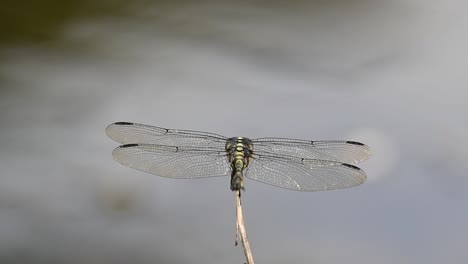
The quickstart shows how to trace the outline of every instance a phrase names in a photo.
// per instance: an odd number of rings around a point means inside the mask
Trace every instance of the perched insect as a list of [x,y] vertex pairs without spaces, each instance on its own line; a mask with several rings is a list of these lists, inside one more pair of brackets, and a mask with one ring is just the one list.
[[113,152],[114,159],[123,165],[163,177],[188,179],[195,178],[222,176],[231,176],[230,187],[233,191],[244,189],[244,176],[250,179],[283,188],[301,191],[320,191],[346,188],[362,184],[367,179],[364,171],[352,164],[367,160],[371,154],[368,146],[359,142],[334,140],[330,141],[315,141],[278,138],[266,138],[250,139],[243,137],[226,137],[211,133],[187,130],[169,129],[128,122],[118,122],[110,125],[106,128],[106,134],[112,139],[124,145],[117,147]]

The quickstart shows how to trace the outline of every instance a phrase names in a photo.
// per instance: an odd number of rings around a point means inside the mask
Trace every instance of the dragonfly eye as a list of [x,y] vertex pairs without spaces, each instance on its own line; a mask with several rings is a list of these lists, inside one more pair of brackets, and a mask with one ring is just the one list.
[[225,147],[226,150],[233,148],[234,145],[235,147],[236,142],[236,138],[230,138],[226,140]]

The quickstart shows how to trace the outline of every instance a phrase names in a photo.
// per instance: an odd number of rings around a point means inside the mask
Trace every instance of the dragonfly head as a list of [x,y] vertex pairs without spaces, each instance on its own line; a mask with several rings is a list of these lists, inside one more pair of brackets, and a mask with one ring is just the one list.
[[253,152],[253,144],[251,140],[247,138],[243,137],[231,137],[233,138],[229,138],[226,142],[225,147],[226,152],[230,153],[239,152],[244,152],[245,154],[249,154]]

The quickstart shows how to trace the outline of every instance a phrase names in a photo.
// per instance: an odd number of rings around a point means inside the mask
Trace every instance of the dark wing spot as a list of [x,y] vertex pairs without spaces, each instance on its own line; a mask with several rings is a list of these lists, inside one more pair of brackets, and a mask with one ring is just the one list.
[[353,141],[346,141],[346,143],[354,145],[363,146],[364,146],[364,144],[359,142]]
[[359,168],[359,167],[345,163],[342,163],[342,165],[358,171],[362,170]]
[[127,126],[132,125],[135,123],[127,122],[117,122],[113,124],[118,125],[129,125]]
[[122,145],[118,147],[120,148],[125,148],[134,147],[138,147],[138,144],[125,144],[127,145]]

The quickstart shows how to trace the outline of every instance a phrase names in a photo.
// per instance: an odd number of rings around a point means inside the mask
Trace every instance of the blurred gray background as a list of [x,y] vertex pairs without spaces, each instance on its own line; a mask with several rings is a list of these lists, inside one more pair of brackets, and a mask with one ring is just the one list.
[[375,155],[361,166],[367,173],[368,181],[360,187],[329,192],[303,193],[284,190],[247,180],[243,201],[246,224],[256,263],[373,263],[468,263],[468,219],[468,110],[468,76],[468,2],[459,0],[439,1],[406,0],[402,1],[338,0],[334,1],[190,1],[186,2],[126,1],[13,1],[7,0],[0,11],[0,239],[0,263],[244,263],[242,247],[234,247],[235,227],[235,200],[227,178],[180,181],[162,178],[127,168],[113,161],[110,152],[118,145],[105,136],[104,128],[113,121],[130,121],[165,127],[199,130],[231,136],[359,140],[371,146]]

